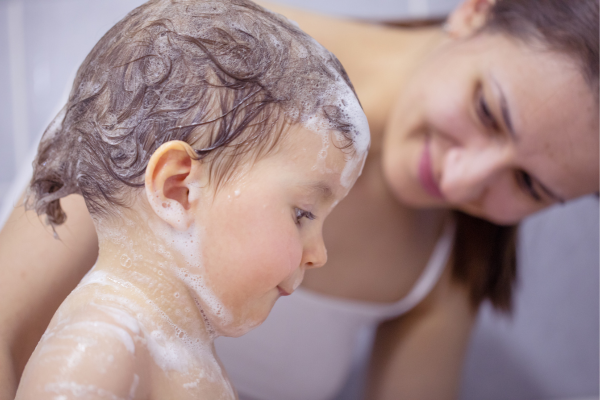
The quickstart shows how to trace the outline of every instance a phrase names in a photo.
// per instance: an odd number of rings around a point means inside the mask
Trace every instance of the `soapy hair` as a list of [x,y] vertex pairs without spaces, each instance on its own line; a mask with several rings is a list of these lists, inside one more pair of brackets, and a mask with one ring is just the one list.
[[60,198],[76,193],[83,196],[91,214],[110,214],[114,206],[128,206],[128,188],[143,187],[146,166],[153,152],[166,141],[179,140],[189,143],[196,151],[197,157],[209,165],[211,178],[217,184],[229,178],[240,162],[262,157],[272,150],[291,124],[306,122],[316,116],[325,122],[325,128],[337,130],[337,147],[351,150],[357,128],[344,110],[345,100],[338,88],[343,87],[352,97],[356,96],[345,71],[336,58],[287,19],[246,0],[197,1],[193,0],[152,0],[134,10],[118,23],[98,42],[79,69],[67,104],[47,129],[39,145],[26,205],[47,216],[47,221],[52,227],[64,223],[66,216],[60,205]]
[[[546,48],[567,56],[576,63],[598,102],[599,48],[599,0],[497,0],[492,7],[482,31],[505,34],[528,43],[540,44]],[[453,251],[453,278],[467,285],[472,306],[476,308],[485,300],[489,300],[496,309],[507,312],[512,309],[513,289],[517,279],[516,247],[517,239],[517,226],[499,226],[488,221],[456,211],[457,229]]]

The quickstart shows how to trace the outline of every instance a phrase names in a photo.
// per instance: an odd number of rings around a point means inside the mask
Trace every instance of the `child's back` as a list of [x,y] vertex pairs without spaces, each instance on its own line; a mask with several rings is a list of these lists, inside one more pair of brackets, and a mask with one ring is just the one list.
[[301,282],[305,269],[322,266],[327,259],[321,233],[324,219],[351,188],[360,173],[369,142],[367,122],[339,61],[289,22],[245,0],[199,1],[154,0],[133,11],[97,44],[79,70],[68,104],[45,133],[39,148],[28,202],[54,226],[65,222],[59,199],[72,193],[82,194],[91,213],[99,236],[99,257],[96,265],[60,307],[28,363],[17,394],[17,399],[232,399],[236,395],[214,351],[213,341],[218,335],[239,336],[263,322],[279,296],[291,294]]

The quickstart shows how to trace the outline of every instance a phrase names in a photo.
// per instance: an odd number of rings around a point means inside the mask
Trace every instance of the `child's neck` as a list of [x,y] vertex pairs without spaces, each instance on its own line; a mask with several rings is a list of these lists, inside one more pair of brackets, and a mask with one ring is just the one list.
[[165,239],[154,233],[147,221],[136,220],[133,224],[126,219],[126,222],[109,228],[103,227],[99,230],[99,257],[93,271],[107,274],[116,283],[125,283],[132,286],[125,293],[131,301],[151,306],[156,311],[155,316],[162,321],[155,322],[162,325],[167,324],[182,330],[186,335],[211,346],[216,335],[204,315],[192,292],[176,274],[181,256],[172,251],[172,244],[167,244]]
[[177,270],[182,263],[181,256],[174,251],[172,243],[154,232],[158,230],[151,219],[132,219],[124,218],[122,223],[107,226],[97,223],[100,249],[97,264],[82,282],[82,286],[97,283],[94,301],[109,312],[117,308],[113,314],[118,315],[121,310],[133,317],[137,326],[134,331],[139,332],[140,340],[135,342],[142,345],[141,354],[148,354],[157,366],[174,386],[182,382],[193,390],[205,393],[219,394],[219,399],[225,392],[227,398],[235,398],[234,391],[216,355],[214,344],[215,335],[194,296],[194,292],[177,276]]

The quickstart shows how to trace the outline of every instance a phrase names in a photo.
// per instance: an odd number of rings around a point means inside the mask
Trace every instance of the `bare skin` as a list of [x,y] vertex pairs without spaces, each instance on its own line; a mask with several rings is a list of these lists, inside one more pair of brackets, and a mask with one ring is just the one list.
[[[398,300],[406,295],[424,268],[447,216],[447,211],[416,210],[398,203],[384,181],[380,170],[382,137],[388,114],[398,92],[420,60],[441,37],[440,29],[432,28],[405,31],[334,19],[268,5],[272,9],[288,16],[300,24],[301,28],[335,53],[345,67],[356,89],[370,126],[372,142],[363,173],[348,196],[332,213],[324,230],[324,239],[328,246],[328,268],[307,272],[303,286],[309,289],[345,298],[387,302]],[[434,371],[424,362],[418,373],[423,381],[429,382],[443,376],[445,383],[431,388],[431,399],[453,398],[457,388],[459,366],[462,361],[462,354],[475,313],[470,307],[462,288],[451,281],[446,273],[424,304],[397,322],[404,332],[403,336],[393,336],[411,351],[393,354],[398,358],[394,365],[387,357],[373,361],[375,371],[384,368],[389,372],[378,376],[390,378],[374,380],[373,394],[382,399],[402,397],[405,390],[412,394],[420,388],[391,385],[397,380],[396,368],[401,371],[412,365],[422,350],[439,343],[458,350],[445,357],[442,362],[430,360],[438,366]],[[53,271],[52,275],[61,285],[50,286],[44,276],[35,275],[35,280],[28,283],[28,292],[18,291],[5,304],[21,305],[39,290],[53,291],[57,298],[64,298],[94,263],[94,254],[76,258],[64,248],[52,257],[40,256],[50,249],[57,250],[52,238],[49,234],[48,239],[38,247],[40,258],[47,259]],[[6,384],[6,399],[12,398],[16,383],[29,356],[44,330],[45,324],[29,337],[20,336],[25,329],[19,324],[2,324],[6,330],[6,359],[11,361],[5,368],[16,378]],[[97,244],[92,223],[80,198],[73,196],[73,200],[64,202],[70,226],[78,232],[92,232],[85,239],[86,246],[92,248]],[[23,217],[18,222],[24,238],[42,232],[44,227],[33,213],[16,209],[10,220],[26,214],[33,224]],[[2,251],[0,255],[1,264],[19,262],[19,271],[29,268],[35,261],[22,259],[19,253]],[[59,299],[41,313],[47,322],[60,303]],[[443,310],[446,295],[460,298],[450,310]],[[15,282],[15,272],[2,270],[2,283]],[[26,317],[28,308],[16,306],[8,310],[15,315]],[[17,342],[19,347],[30,349],[22,354],[9,354],[8,349],[15,347]],[[462,325],[452,323],[453,315],[461,315]],[[348,40],[361,47],[359,52],[347,46]],[[393,344],[382,339],[377,345],[387,347]],[[14,238],[14,243],[27,243],[22,239]],[[387,82],[383,92],[380,80]],[[72,281],[58,278],[72,276]],[[4,233],[14,229],[6,227]],[[457,332],[447,337],[449,331]],[[65,265],[65,259],[73,262]]]
[[[406,296],[422,273],[448,215],[448,210],[415,209],[399,202],[389,188],[381,172],[382,142],[387,119],[395,99],[413,70],[441,39],[442,33],[438,27],[402,30],[348,21],[343,21],[273,6],[274,10],[288,16],[337,56],[345,67],[355,87],[370,125],[372,142],[363,173],[348,196],[332,213],[323,232],[328,248],[328,261],[325,268],[308,271],[302,286],[317,292],[345,298],[378,302],[394,302]],[[476,313],[469,303],[466,290],[452,280],[448,265],[439,282],[425,300],[409,313],[385,324],[379,330],[374,350],[367,399],[453,399],[457,394],[463,356]]]
[[[324,231],[329,253],[327,268],[310,272],[302,284],[309,289],[341,297],[368,301],[393,302],[406,295],[420,275],[440,233],[448,210],[418,210],[399,203],[388,187],[381,170],[382,142],[385,125],[395,99],[413,70],[442,37],[438,28],[427,28],[407,31],[329,18],[268,4],[269,8],[281,13],[298,22],[301,28],[335,53],[345,67],[352,81],[368,119],[371,132],[371,145],[363,173],[348,196],[333,212]],[[387,82],[386,90],[382,90],[382,82]]]
[[[95,228],[83,200],[80,196],[74,195],[63,199],[62,204],[70,210],[69,221],[56,229],[61,241],[53,237],[52,232],[34,212],[30,211],[25,212],[22,206],[15,208],[0,235],[0,289],[5,300],[0,306],[1,361],[0,366],[0,399],[14,399],[17,385],[26,363],[59,305],[95,263],[98,255],[98,243]],[[32,242],[37,243],[35,247],[30,246]]]
[[[215,352],[213,341],[217,336],[239,336],[261,323],[282,293],[291,294],[301,282],[306,270],[324,265],[327,257],[322,235],[323,223],[335,205],[346,196],[360,172],[365,153],[355,155],[357,163],[351,164],[341,150],[335,148],[322,157],[323,135],[294,125],[278,150],[246,168],[216,190],[209,182],[209,170],[186,142],[168,141],[154,153],[146,169],[146,188],[132,193],[133,203],[130,207],[116,210],[116,216],[96,217],[94,222],[100,239],[98,262],[60,306],[28,362],[20,382],[16,400],[85,397],[208,399],[233,399],[237,396]],[[297,207],[305,207],[320,218],[307,218]],[[310,190],[306,187],[327,188]]]
[[[372,138],[371,147],[363,173],[348,196],[330,216],[324,230],[324,239],[328,247],[328,267],[307,272],[303,286],[308,289],[344,298],[386,302],[395,301],[405,296],[421,273],[453,205],[437,208],[413,207],[399,198],[382,172],[385,132],[397,98],[410,83],[415,71],[445,37],[440,28],[395,29],[326,17],[268,4],[268,8],[285,15],[299,23],[300,27],[335,54],[345,67],[354,85],[368,119]],[[476,312],[469,304],[465,289],[451,280],[449,264],[441,279],[427,298],[408,314],[381,326],[376,340],[368,399],[452,399],[456,397],[463,355]],[[4,327],[11,335],[5,351],[23,340],[19,324]],[[33,281],[31,293],[16,292],[12,303],[18,315],[24,314],[20,301],[36,293]],[[64,266],[58,257],[68,257],[59,255],[50,261],[57,264],[56,276],[72,274],[72,270]],[[18,282],[16,272],[2,273],[2,282]],[[0,253],[0,260],[18,260],[19,254]],[[91,265],[79,264],[70,267],[83,274]],[[67,214],[84,209],[80,203],[66,208]],[[53,291],[44,279],[40,278],[36,285]],[[25,363],[26,354],[12,362],[16,365]],[[86,223],[83,219],[75,224],[83,230]],[[587,192],[598,190],[596,178],[594,187],[586,188]],[[38,338],[27,339],[31,349]],[[72,286],[59,288],[66,295]],[[436,205],[428,199],[422,203],[429,206]],[[406,193],[419,192],[408,186]],[[42,225],[26,229],[39,231]],[[52,247],[50,241],[43,246]]]
[[[340,297],[379,302],[394,302],[404,297],[421,274],[450,209],[455,208],[500,223],[515,223],[525,216],[549,205],[598,190],[598,113],[592,111],[597,103],[583,76],[560,54],[536,53],[535,63],[528,59],[532,49],[507,37],[474,35],[485,21],[485,10],[489,1],[467,1],[450,16],[446,34],[438,27],[403,30],[332,19],[282,7],[272,8],[298,22],[303,29],[338,56],[352,80],[370,124],[372,144],[363,174],[348,197],[332,214],[324,232],[330,253],[327,268],[309,271],[303,286],[314,291]],[[374,348],[367,399],[454,399],[458,393],[462,360],[477,311],[469,303],[467,290],[451,278],[451,265],[447,265],[444,274],[427,298],[407,314],[380,327]],[[470,96],[494,73],[500,78],[485,89],[485,101],[491,105],[495,120],[502,124],[493,91],[501,85],[505,93],[512,92],[511,107],[514,115],[519,115],[519,140],[514,140],[506,128],[490,132]],[[413,175],[424,145],[430,149],[436,193],[432,195]],[[534,181],[551,182],[555,196],[533,196],[514,177],[525,170]],[[566,139],[584,144],[560,160],[553,158],[553,149],[568,147],[564,133],[577,130],[582,135]],[[549,171],[564,163],[577,172],[579,187],[572,187],[573,179]],[[563,111],[546,89],[563,95],[562,101],[587,110],[574,117],[576,110]],[[547,76],[556,76],[552,89],[547,88],[548,79],[540,79],[540,72],[528,74],[527,69],[540,71],[544,67]],[[436,76],[445,74],[450,78],[428,85]],[[476,157],[483,151],[491,152],[484,162]],[[464,163],[455,163],[451,152],[456,152]],[[538,143],[549,138],[551,142],[543,148]],[[532,191],[544,192],[536,182]],[[485,56],[485,48],[496,49]],[[549,59],[539,61],[542,54]],[[464,93],[464,97],[449,97]],[[464,65],[477,66],[471,70]],[[468,171],[482,171],[479,175]]]

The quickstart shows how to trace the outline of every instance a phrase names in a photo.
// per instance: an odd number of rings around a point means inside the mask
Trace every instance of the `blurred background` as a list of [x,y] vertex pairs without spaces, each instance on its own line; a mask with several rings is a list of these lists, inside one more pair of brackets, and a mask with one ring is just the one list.
[[[597,198],[593,196],[545,211],[530,218],[522,225],[519,241],[519,263],[520,273],[514,313],[510,317],[497,315],[486,305],[481,309],[464,368],[460,399],[472,400],[599,399],[599,211]],[[15,204],[29,174],[36,143],[47,125],[65,102],[71,82],[79,65],[96,42],[108,29],[143,0],[0,0],[0,226]],[[286,4],[318,12],[373,21],[404,21],[438,19],[446,15],[457,4],[458,0],[278,0]]]

